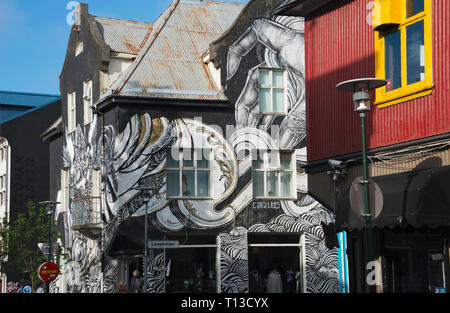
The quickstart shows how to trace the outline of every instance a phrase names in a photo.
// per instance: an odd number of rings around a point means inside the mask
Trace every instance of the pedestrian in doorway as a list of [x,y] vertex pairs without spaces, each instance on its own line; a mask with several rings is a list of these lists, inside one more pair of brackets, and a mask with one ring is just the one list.
[[131,279],[129,290],[130,293],[142,293],[143,281],[143,279],[140,275],[139,271],[135,270],[133,272],[133,276]]

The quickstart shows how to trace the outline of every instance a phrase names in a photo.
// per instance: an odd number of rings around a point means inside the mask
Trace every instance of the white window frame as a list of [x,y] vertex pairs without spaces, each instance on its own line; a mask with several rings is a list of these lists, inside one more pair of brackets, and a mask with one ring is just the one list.
[[63,212],[67,212],[69,208],[70,200],[69,178],[69,169],[61,169],[61,211]]
[[98,221],[100,220],[101,202],[101,190],[102,188],[101,183],[102,185],[101,176],[101,169],[97,168],[93,170],[92,174],[93,188],[92,193],[93,191],[93,197],[92,202],[93,200],[93,206],[92,206],[95,216],[95,220]]
[[[173,200],[212,200],[211,175],[212,149],[203,149],[181,148],[170,148],[166,150],[167,155],[168,154],[172,153],[172,152],[180,154],[179,166],[178,168],[168,167],[166,165],[166,175],[170,171],[179,171],[179,176],[178,187],[180,192],[179,196],[168,196],[168,185],[166,191],[166,199]],[[182,173],[184,171],[194,171],[194,190],[195,194],[187,196],[182,195],[183,190]],[[198,192],[197,186],[198,186],[198,171],[209,172],[209,181],[208,196],[197,196]],[[203,158],[206,150],[209,155],[209,168],[197,168],[197,157],[200,153]],[[194,158],[192,167],[187,167],[183,165],[184,155],[192,153],[191,151],[194,151]],[[168,175],[167,176],[167,185],[169,184]]]
[[93,91],[92,80],[88,80],[88,81],[83,82],[83,93],[84,121],[84,125],[86,125],[92,122],[93,120],[93,113],[92,109],[93,97],[92,99]]
[[73,91],[69,93],[68,92],[67,101],[68,105],[67,107],[68,117],[67,122],[68,120],[68,126],[67,130],[69,134],[76,130],[76,93],[77,92]]
[[[264,196],[257,196],[255,195],[252,197],[256,200],[297,200],[297,186],[296,178],[297,180],[296,165],[296,155],[294,150],[262,150],[256,151],[255,149],[252,153],[252,181],[254,184],[255,178],[254,172],[262,172],[264,180],[263,184],[264,192]],[[286,197],[281,197],[281,177],[280,173],[287,173],[286,172],[291,173],[291,192],[290,196]],[[272,196],[268,195],[268,188],[267,173],[271,173],[269,172],[274,172],[278,173],[277,191],[277,195]],[[282,169],[280,161],[280,154],[291,154],[290,169]],[[268,157],[270,153],[275,153],[277,158],[277,162],[278,166],[272,168],[269,163],[269,157]],[[263,162],[263,169],[256,169],[254,166],[254,162],[262,155]]]
[[[268,115],[285,116],[288,114],[288,100],[286,88],[287,84],[287,74],[286,70],[281,68],[259,67],[258,70],[258,80],[259,84],[258,97],[260,97],[259,93],[261,89],[270,89],[270,105],[271,111],[266,112],[262,111],[260,103],[258,104],[259,108],[260,114],[264,115]],[[274,112],[273,107],[273,91],[274,89],[283,91],[283,112]],[[273,72],[283,72],[283,83],[283,87],[273,86]],[[270,85],[264,85],[261,83],[260,74],[261,71],[269,71],[269,77]]]

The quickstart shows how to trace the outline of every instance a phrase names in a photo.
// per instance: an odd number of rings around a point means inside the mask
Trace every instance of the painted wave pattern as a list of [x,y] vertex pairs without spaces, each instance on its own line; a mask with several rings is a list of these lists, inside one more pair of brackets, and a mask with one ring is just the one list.
[[222,292],[227,293],[248,293],[248,263],[247,240],[247,230],[242,227],[236,228],[234,233],[230,234],[220,234],[220,246],[221,260],[220,258],[221,288]]
[[[328,212],[319,206],[308,212],[303,214],[299,218],[283,214],[273,218],[268,224],[259,224],[251,226],[248,231],[251,232],[305,232],[306,271],[307,293],[331,293],[338,292],[339,281],[338,278],[338,259],[336,249],[331,250],[326,247],[322,228],[319,222],[329,223],[332,218]],[[221,235],[220,243],[221,249],[221,261],[222,291],[226,293],[241,293],[248,292],[248,267],[247,238],[245,228],[238,228],[239,236],[234,236],[227,234]]]

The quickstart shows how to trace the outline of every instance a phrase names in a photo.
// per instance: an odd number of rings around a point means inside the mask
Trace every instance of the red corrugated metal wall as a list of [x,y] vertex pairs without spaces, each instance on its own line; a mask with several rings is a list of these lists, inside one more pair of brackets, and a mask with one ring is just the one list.
[[[349,79],[375,76],[374,63],[374,40],[372,27],[367,23],[367,18],[370,13],[370,0],[338,1],[332,9],[328,8],[324,13],[319,12],[307,20],[305,27],[306,63],[307,138],[309,161],[324,159],[361,150],[360,124],[359,117],[353,110],[352,97],[350,93],[339,92],[335,88],[336,84]],[[374,148],[450,132],[450,101],[448,100],[450,79],[450,22],[450,1],[432,0],[433,38],[433,81],[436,87],[432,95],[381,109],[372,107],[367,119],[368,142],[369,148]]]

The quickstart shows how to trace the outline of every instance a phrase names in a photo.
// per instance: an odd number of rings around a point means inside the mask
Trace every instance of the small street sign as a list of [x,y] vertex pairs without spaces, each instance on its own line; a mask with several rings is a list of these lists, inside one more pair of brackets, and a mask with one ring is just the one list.
[[48,262],[44,263],[39,267],[38,272],[40,279],[45,282],[50,282],[54,280],[58,277],[59,272],[59,268],[58,267],[55,263],[51,262]]
[[[38,246],[44,254],[46,256],[48,255],[49,251],[49,244],[47,243],[38,243]],[[51,254],[54,254],[58,245],[57,243],[52,243],[52,247]]]
[[151,249],[169,249],[178,248],[179,246],[179,241],[173,240],[159,240],[161,241],[154,240],[150,240],[152,241],[148,241],[148,248]]
[[32,289],[31,286],[25,286],[24,288],[23,286],[22,292],[25,293],[32,293]]

